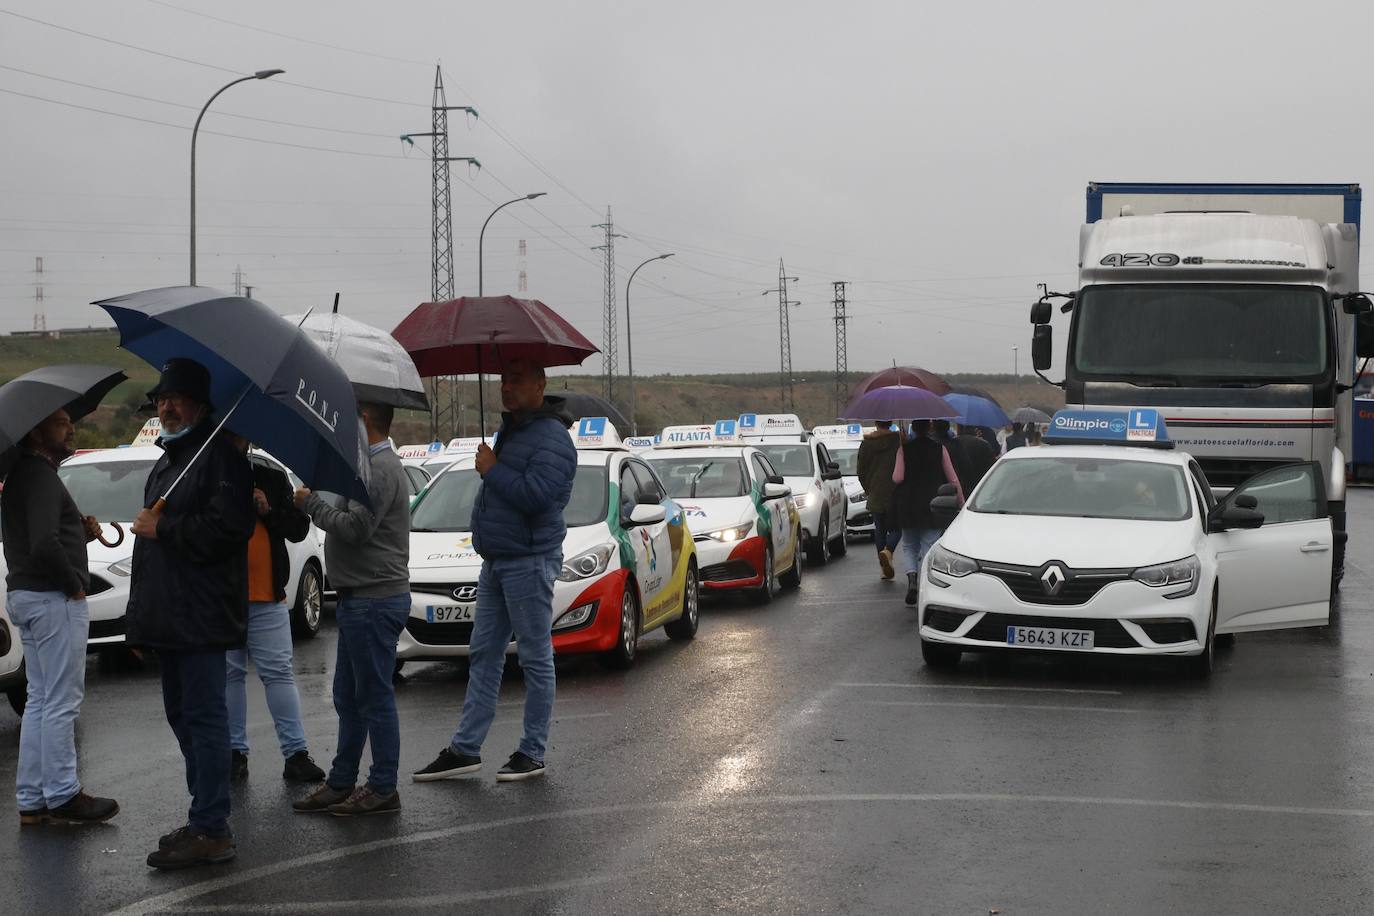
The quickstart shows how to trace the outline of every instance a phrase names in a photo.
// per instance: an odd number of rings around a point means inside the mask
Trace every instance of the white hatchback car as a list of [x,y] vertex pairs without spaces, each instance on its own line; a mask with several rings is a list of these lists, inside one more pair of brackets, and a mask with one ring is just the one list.
[[[997,462],[922,563],[919,605],[920,639],[924,661],[933,666],[954,665],[964,650],[1050,650],[1097,654],[1177,656],[1199,676],[1211,673],[1216,637],[1241,632],[1328,624],[1333,537],[1321,468],[1315,462],[1271,467],[1239,485],[1218,503],[1197,460],[1183,451],[1095,444],[1056,444],[1011,451]],[[942,496],[933,505],[951,511],[953,496]]]
[[[144,485],[150,470],[163,453],[156,445],[101,450],[72,456],[57,471],[81,512],[101,520],[106,539],[115,542],[118,533],[111,523],[118,522],[126,533],[117,547],[107,547],[95,540],[87,546],[91,581],[87,592],[90,615],[89,648],[93,650],[123,644],[126,630],[125,616],[132,563],[133,537],[126,531],[143,504]],[[319,628],[323,603],[323,557],[314,527],[302,542],[286,544],[291,568],[286,590],[292,609],[293,631],[299,636],[313,637]],[[266,464],[285,473],[293,487],[300,485],[297,477],[268,454],[254,450],[249,461]]]
[[[0,601],[0,690],[5,693],[10,704],[16,714],[22,715],[26,700],[26,683],[22,645],[18,631],[9,620],[4,604]],[[3,559],[0,557],[0,577],[5,573]]]

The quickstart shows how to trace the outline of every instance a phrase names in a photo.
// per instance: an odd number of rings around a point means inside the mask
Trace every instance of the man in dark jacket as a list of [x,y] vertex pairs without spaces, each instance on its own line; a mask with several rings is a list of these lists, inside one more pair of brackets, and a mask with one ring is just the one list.
[[998,453],[994,438],[992,442],[988,441],[986,428],[960,425],[957,439],[968,462],[970,473],[969,480],[960,479],[965,494],[969,494],[987,473],[998,458]]
[[94,519],[82,517],[57,473],[57,465],[72,454],[74,426],[66,410],[55,411],[19,442],[20,453],[6,479],[6,496],[0,503],[0,526],[3,530],[3,550],[8,569],[6,579],[8,613],[22,640],[28,680],[16,771],[16,794],[20,824],[104,822],[117,814],[120,806],[112,799],[94,797],[84,792],[78,778],[74,727],[83,699],[89,620],[85,591],[89,584],[86,544],[100,531]]
[[[301,718],[299,695],[294,680],[290,611],[285,590],[291,571],[286,542],[299,543],[310,533],[310,518],[293,504],[293,493],[285,473],[260,461],[250,461],[254,490],[255,527],[248,545],[248,610],[246,647],[229,651],[227,695],[231,750],[231,781],[248,777],[248,759],[246,667],[250,657],[262,683],[284,761],[283,778],[297,782],[319,782],[326,776],[309,756]],[[241,453],[247,453],[250,443],[243,437],[227,433],[227,437]]]
[[1003,454],[1020,447],[1024,447],[1027,443],[1027,438],[1024,431],[1024,424],[1015,421],[1012,425],[1012,430],[1005,440]]
[[[164,366],[157,386],[150,392],[163,428],[158,442],[165,452],[150,471],[145,486],[145,505],[130,528],[135,537],[127,612],[129,644],[158,651],[166,716],[184,755],[187,785],[192,797],[187,824],[162,838],[147,862],[151,867],[173,869],[227,861],[236,855],[228,823],[230,750],[226,695],[226,651],[244,645],[247,611],[247,548],[254,526],[251,473],[246,458],[223,438],[213,437],[208,371],[190,359],[172,359]],[[184,471],[176,488],[166,492]]]
[[902,529],[902,544],[907,564],[908,588],[905,598],[906,605],[915,606],[918,598],[920,567],[925,554],[939,537],[941,530],[936,524],[929,505],[938,494],[939,487],[948,482],[959,488],[959,482],[948,452],[942,443],[931,437],[930,420],[918,420],[912,424],[913,438],[902,445],[904,480],[896,489],[894,498],[895,512]]
[[517,750],[495,776],[499,782],[542,776],[555,687],[551,626],[553,584],[562,567],[562,547],[566,531],[563,512],[570,498],[577,460],[561,398],[545,398],[545,374],[542,368],[520,360],[508,364],[502,376],[503,419],[495,450],[481,445],[474,464],[483,481],[472,515],[473,546],[484,560],[479,578],[476,617],[471,638],[468,684],[460,726],[450,743],[431,764],[413,774],[416,781],[447,779],[481,768],[480,750],[495,715],[507,647],[514,633],[526,690],[523,737]]
[[892,516],[892,502],[894,490],[893,473],[902,438],[893,428],[890,420],[880,420],[875,423],[875,429],[863,438],[857,453],[857,477],[867,497],[867,506],[874,520],[874,540],[878,555],[882,578],[888,580],[894,578],[893,553],[901,539],[901,529]]
[[945,419],[937,419],[931,422],[933,438],[945,447],[960,483],[962,491],[966,493],[971,491],[974,482],[973,464],[961,440],[954,435],[950,422]]

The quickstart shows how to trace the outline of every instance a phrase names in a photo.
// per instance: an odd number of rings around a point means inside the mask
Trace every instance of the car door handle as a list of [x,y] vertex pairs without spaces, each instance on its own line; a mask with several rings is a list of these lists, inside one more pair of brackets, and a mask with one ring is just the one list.
[[1311,542],[1304,545],[1299,548],[1301,552],[1308,553],[1326,552],[1330,549],[1328,545],[1315,542]]

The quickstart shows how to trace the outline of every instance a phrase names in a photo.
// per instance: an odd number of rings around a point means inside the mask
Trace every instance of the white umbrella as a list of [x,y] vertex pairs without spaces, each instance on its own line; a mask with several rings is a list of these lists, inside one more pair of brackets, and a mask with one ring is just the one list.
[[[388,332],[336,313],[319,315],[312,314],[300,324],[301,330],[325,351],[343,370],[353,386],[357,400],[385,404],[400,408],[429,410],[425,388],[411,356]],[[302,315],[290,315],[285,318],[293,324],[300,323]]]

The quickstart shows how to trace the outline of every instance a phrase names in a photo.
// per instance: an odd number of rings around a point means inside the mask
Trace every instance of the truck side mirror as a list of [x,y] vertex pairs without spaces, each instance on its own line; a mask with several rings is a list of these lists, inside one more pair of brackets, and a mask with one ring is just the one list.
[[1045,300],[1040,300],[1033,304],[1030,313],[1030,320],[1033,325],[1044,325],[1050,323],[1052,312],[1051,304]]
[[1053,344],[1053,327],[1047,323],[1034,326],[1032,341],[1032,361],[1034,368],[1038,371],[1047,371],[1052,367]]
[[1364,359],[1374,357],[1374,313],[1365,312],[1356,316],[1356,353],[1359,358]]
[[1374,305],[1366,295],[1361,293],[1353,293],[1345,296],[1342,301],[1344,314],[1362,316],[1374,312]]

